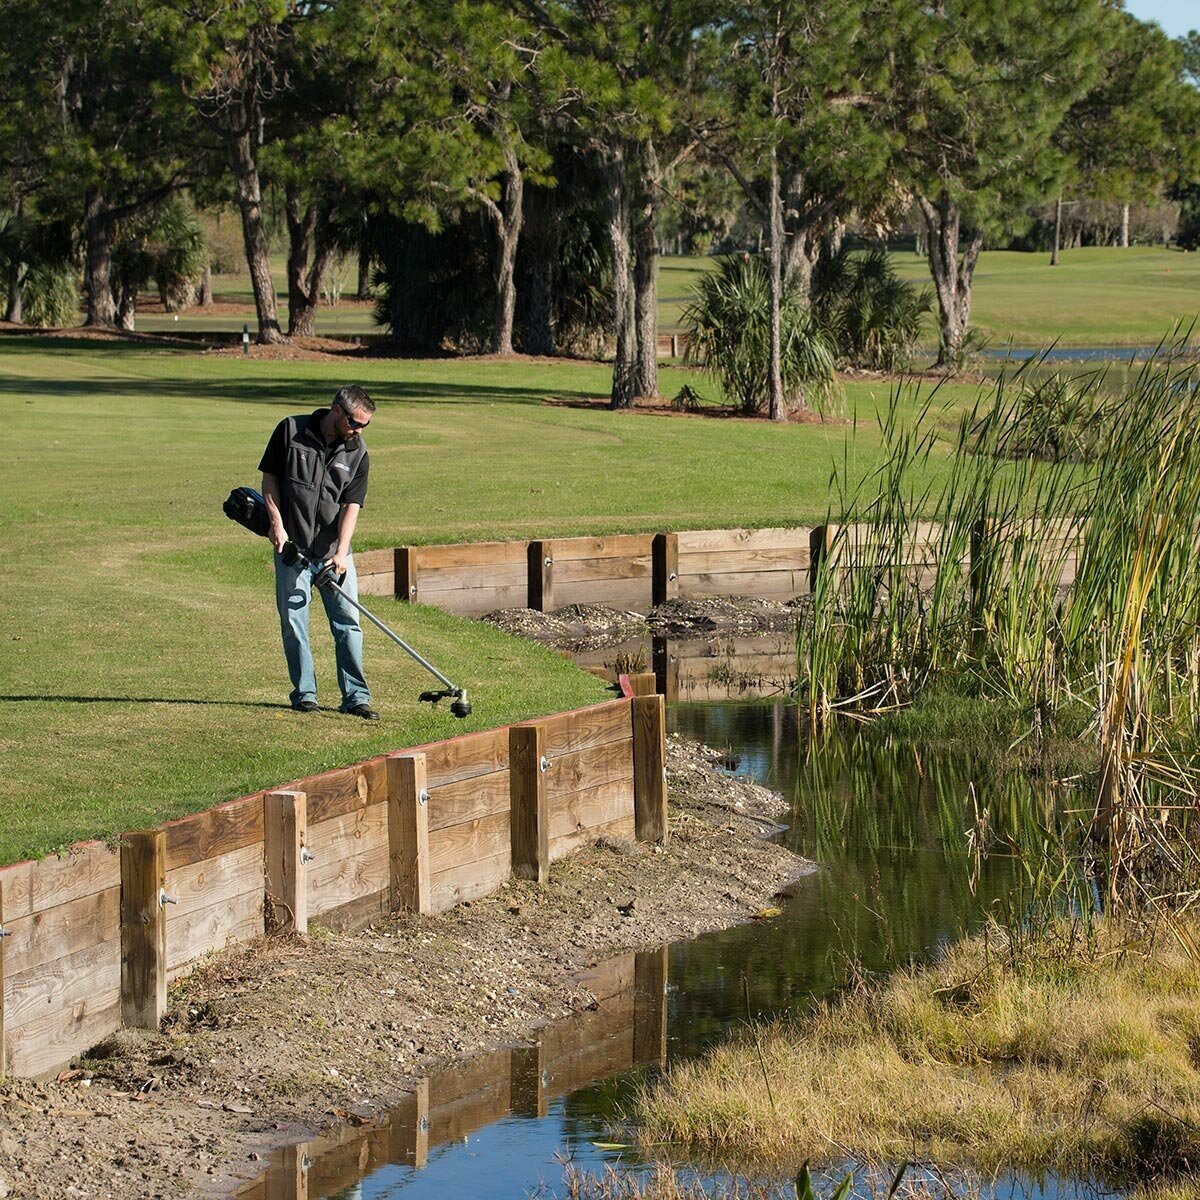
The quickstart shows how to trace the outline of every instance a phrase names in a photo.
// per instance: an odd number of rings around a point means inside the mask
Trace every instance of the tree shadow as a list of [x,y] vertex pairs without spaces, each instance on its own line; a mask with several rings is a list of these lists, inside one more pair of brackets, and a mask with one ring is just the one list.
[[0,703],[62,703],[85,704],[148,704],[172,706],[190,706],[197,705],[223,707],[239,707],[274,710],[280,709],[291,711],[291,704],[278,702],[258,702],[172,697],[110,696],[82,696],[47,694],[42,695],[28,694],[0,694]]

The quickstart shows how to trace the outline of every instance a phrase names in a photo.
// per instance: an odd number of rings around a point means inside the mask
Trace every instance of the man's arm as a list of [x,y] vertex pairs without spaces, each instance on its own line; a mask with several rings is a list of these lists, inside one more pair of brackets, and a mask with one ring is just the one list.
[[269,539],[277,552],[281,552],[288,538],[282,520],[280,508],[281,495],[278,480],[275,475],[264,472],[262,476],[262,489],[269,520]]
[[339,518],[337,543],[328,561],[339,576],[347,570],[347,559],[351,551],[351,542],[361,505],[357,503],[348,503],[341,506]]

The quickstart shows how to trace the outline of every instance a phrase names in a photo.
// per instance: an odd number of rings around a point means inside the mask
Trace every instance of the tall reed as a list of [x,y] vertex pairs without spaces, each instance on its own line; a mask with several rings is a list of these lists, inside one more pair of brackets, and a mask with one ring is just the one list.
[[799,634],[798,673],[802,703],[814,732],[837,710],[864,714],[907,703],[934,680],[1009,701],[1026,711],[1034,735],[1066,710],[1089,713],[1100,761],[1094,826],[1117,851],[1109,878],[1114,894],[1122,872],[1150,843],[1197,865],[1186,834],[1198,792],[1190,759],[1200,743],[1200,388],[1195,367],[1169,352],[1112,395],[1103,372],[1069,383],[1075,410],[1086,414],[1088,454],[1046,455],[1044,431],[1031,438],[1027,424],[1050,403],[1060,404],[1066,385],[1060,378],[1037,382],[1024,370],[1004,377],[961,420],[949,474],[939,491],[919,482],[939,444],[927,421],[928,400],[911,426],[899,422],[899,393],[880,420],[886,454],[878,470],[853,492],[835,487],[841,519],[824,546],[809,615]]

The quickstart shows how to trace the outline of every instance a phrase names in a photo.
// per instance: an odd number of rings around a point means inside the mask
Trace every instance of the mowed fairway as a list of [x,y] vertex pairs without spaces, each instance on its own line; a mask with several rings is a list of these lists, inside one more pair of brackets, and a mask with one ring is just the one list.
[[[370,434],[371,490],[359,527],[358,549],[410,543],[601,532],[801,523],[826,515],[831,468],[846,455],[852,472],[868,471],[879,454],[874,411],[887,398],[887,384],[851,385],[845,408],[859,423],[790,425],[604,411],[543,403],[548,396],[574,403],[607,393],[610,372],[600,364],[509,361],[268,361],[135,348],[113,343],[0,338],[0,393],[8,451],[0,489],[6,581],[0,596],[0,863],[94,836],[111,836],[373,754],[599,700],[611,693],[553,653],[434,610],[371,597],[369,606],[471,694],[475,713],[464,723],[415,702],[430,678],[373,629],[366,629],[368,677],[384,720],[373,726],[330,712],[307,717],[289,711],[267,544],[224,518],[220,505],[232,485],[258,483],[257,459],[276,420],[320,405],[344,381],[364,382],[380,403]],[[319,608],[312,618],[322,702],[337,705],[328,634]],[[973,389],[944,391],[938,402],[961,402]],[[667,372],[663,390],[678,390],[683,373]]]

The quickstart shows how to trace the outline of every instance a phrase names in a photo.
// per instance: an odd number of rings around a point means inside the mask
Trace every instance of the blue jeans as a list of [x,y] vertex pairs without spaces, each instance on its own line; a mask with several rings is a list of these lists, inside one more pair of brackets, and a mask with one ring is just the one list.
[[[309,617],[313,578],[320,566],[286,565],[278,553],[275,553],[276,593],[284,652],[293,689],[289,695],[293,707],[303,701],[315,701],[317,697],[316,675],[308,637]],[[364,678],[362,662],[362,633],[357,611],[342,597],[327,587],[318,589],[333,636],[339,688],[342,695],[341,710],[346,710],[360,704],[370,704],[371,696]],[[349,556],[347,574],[339,585],[351,598],[358,599],[357,578],[353,557]]]

